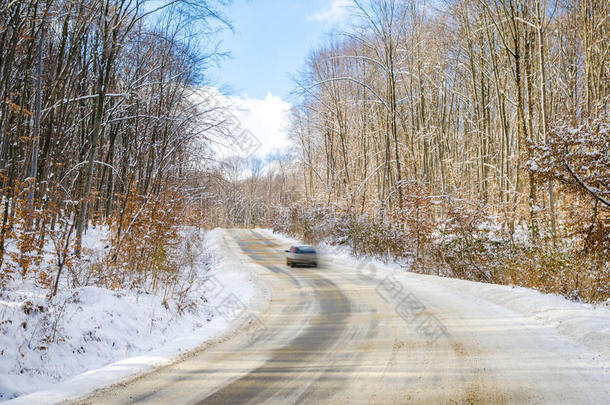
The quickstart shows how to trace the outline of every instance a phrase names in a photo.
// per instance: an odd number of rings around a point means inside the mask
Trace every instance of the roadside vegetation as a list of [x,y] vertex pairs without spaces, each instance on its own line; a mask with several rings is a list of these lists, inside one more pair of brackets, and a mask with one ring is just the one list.
[[[84,1],[3,1],[0,11],[0,287],[7,288],[14,281],[27,281],[45,289],[54,297],[60,289],[92,285],[111,289],[142,288],[158,291],[172,285],[179,272],[180,226],[201,224],[194,208],[205,193],[201,178],[210,155],[209,146],[212,137],[226,136],[223,125],[223,108],[204,87],[206,67],[217,59],[214,32],[229,25],[217,9],[218,2],[163,2],[139,0],[92,0]],[[91,227],[107,230],[105,254],[93,260],[82,244],[87,232]]]

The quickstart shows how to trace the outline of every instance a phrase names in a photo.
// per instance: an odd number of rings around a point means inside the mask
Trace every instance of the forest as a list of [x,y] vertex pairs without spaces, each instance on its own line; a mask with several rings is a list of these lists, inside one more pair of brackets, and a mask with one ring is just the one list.
[[[294,99],[288,130],[294,147],[268,158],[215,157],[214,142],[236,140],[223,105],[206,85],[206,68],[223,56],[214,43],[215,33],[231,24],[218,9],[226,2],[117,0],[12,0],[0,5],[0,287],[15,279],[27,279],[55,294],[60,286],[93,285],[114,289],[148,286],[154,290],[175,283],[179,259],[175,252],[183,227],[268,227],[312,242],[348,247],[355,254],[397,261],[412,271],[493,283],[525,286],[588,302],[603,302],[610,297],[610,4],[595,0],[447,0],[443,1],[387,0],[352,0],[348,27],[333,31],[294,75]],[[104,258],[82,260],[86,230],[102,226],[110,231]],[[50,256],[54,265],[41,265]]]
[[271,162],[263,172],[256,161],[227,163],[225,173],[249,172],[249,179],[225,175],[231,190],[219,206],[230,224],[246,226],[261,224],[315,243],[349,246],[353,253],[400,261],[413,271],[486,282],[532,287],[578,300],[597,302],[610,298],[610,4],[593,0],[462,0],[435,2],[396,0],[351,1],[348,28],[331,33],[326,44],[313,51],[294,81],[297,100],[291,112],[290,133],[297,152]]
[[[0,183],[1,197],[0,220],[0,287],[15,279],[30,280],[55,295],[59,286],[95,285],[113,289],[130,288],[146,285],[154,289],[172,282],[178,272],[172,248],[179,240],[179,226],[198,222],[193,208],[204,193],[200,183],[210,154],[209,143],[214,136],[226,136],[223,108],[204,87],[206,68],[219,57],[214,41],[216,31],[231,25],[215,7],[220,3],[203,1],[83,0],[11,0],[0,5]],[[83,257],[83,241],[88,229],[101,226],[110,230],[106,256],[94,262]]]

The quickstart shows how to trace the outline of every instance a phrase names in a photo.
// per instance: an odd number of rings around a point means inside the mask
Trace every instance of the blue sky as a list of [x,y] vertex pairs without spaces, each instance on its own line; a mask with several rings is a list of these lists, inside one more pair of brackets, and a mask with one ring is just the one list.
[[226,31],[221,35],[221,49],[231,53],[231,57],[223,60],[220,67],[211,71],[212,79],[218,86],[227,85],[233,94],[261,99],[266,97],[269,92],[286,100],[293,85],[288,77],[302,67],[309,52],[323,42],[327,34],[336,24],[340,16],[341,6],[346,0],[234,0],[233,4],[228,8],[226,13],[234,26],[234,32]]
[[226,12],[234,27],[234,33],[228,30],[221,35],[221,51],[229,52],[231,56],[223,60],[219,66],[208,72],[213,85],[220,89],[234,107],[234,115],[240,120],[242,129],[247,129],[263,143],[256,156],[263,158],[288,146],[289,142],[286,135],[287,113],[291,106],[290,92],[294,87],[290,77],[303,67],[310,52],[324,43],[328,33],[341,24],[345,15],[345,5],[352,0],[235,0]]

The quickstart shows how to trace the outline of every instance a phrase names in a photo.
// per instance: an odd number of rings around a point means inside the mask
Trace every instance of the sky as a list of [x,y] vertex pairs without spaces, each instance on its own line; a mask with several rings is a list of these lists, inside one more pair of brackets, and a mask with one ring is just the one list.
[[345,14],[345,5],[350,0],[236,0],[227,8],[226,13],[233,25],[234,32],[227,30],[220,35],[221,50],[229,52],[230,56],[209,72],[212,84],[221,90],[235,106],[235,115],[241,122],[243,128],[248,130],[263,143],[255,155],[263,158],[267,155],[289,145],[285,131],[287,111],[291,108],[291,90],[295,87],[290,77],[303,67],[310,52],[324,43],[328,33],[343,22]]

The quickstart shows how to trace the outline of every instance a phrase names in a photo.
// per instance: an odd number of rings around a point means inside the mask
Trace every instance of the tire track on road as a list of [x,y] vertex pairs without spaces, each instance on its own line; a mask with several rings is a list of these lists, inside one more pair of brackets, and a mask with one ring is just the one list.
[[[316,375],[327,373],[328,367],[319,367],[315,362],[325,358],[343,333],[351,313],[351,302],[335,283],[316,271],[303,269],[299,279],[275,265],[263,264],[270,270],[287,278],[301,289],[304,280],[312,290],[312,300],[318,304],[319,312],[310,321],[309,326],[299,335],[285,345],[273,351],[270,357],[264,364],[225,386],[207,397],[195,403],[199,405],[213,404],[260,403],[281,393],[282,397],[286,398],[296,395],[311,395],[307,387],[313,382],[324,378]],[[243,251],[254,260],[259,262],[270,257],[253,246],[260,245],[269,245],[258,241],[250,242],[239,239],[238,244]],[[338,381],[336,374],[332,379]]]

